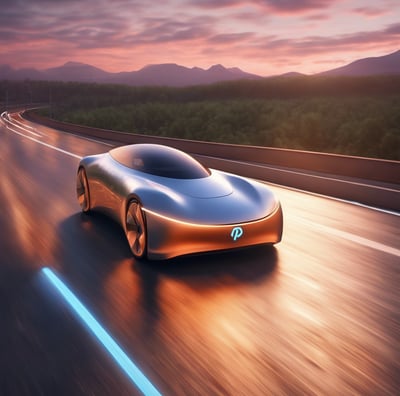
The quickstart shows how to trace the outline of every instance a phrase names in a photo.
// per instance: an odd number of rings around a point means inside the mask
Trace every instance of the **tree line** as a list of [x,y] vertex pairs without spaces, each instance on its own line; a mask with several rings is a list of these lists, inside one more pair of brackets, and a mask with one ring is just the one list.
[[0,81],[0,97],[5,105],[13,102],[36,103],[47,103],[49,107],[41,112],[63,121],[85,125],[128,132],[200,140],[316,151],[400,160],[400,76],[348,77],[297,76],[226,82],[208,85],[181,88],[159,87],[132,87],[120,85],[44,82],[30,81],[18,82]]

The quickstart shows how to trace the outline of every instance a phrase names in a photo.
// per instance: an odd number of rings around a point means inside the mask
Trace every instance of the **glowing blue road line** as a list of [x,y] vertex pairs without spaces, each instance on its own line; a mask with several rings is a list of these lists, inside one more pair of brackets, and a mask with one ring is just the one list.
[[50,268],[42,268],[42,271],[47,278],[58,291],[70,306],[78,315],[88,327],[90,330],[104,346],[123,370],[134,383],[142,392],[144,395],[161,396],[161,394],[130,359],[126,354],[86,308],[70,290],[55,274]]

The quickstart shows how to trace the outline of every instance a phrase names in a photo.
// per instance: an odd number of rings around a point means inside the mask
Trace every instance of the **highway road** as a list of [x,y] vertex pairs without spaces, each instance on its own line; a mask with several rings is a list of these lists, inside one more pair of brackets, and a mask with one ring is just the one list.
[[[131,395],[142,394],[187,395],[397,395],[400,390],[400,213],[386,212],[271,185],[282,202],[285,218],[283,241],[274,248],[260,247],[233,252],[179,258],[164,262],[138,262],[132,257],[121,227],[100,214],[82,215],[75,194],[75,176],[80,156],[109,151],[110,145],[29,123],[12,113],[11,122],[0,119],[0,318],[0,395]],[[76,313],[76,304],[82,304],[86,312],[116,344],[107,349],[107,341],[99,342],[91,323]],[[63,283],[74,297],[72,302],[62,295],[49,274]],[[114,348],[122,352],[123,362],[109,353]],[[149,381],[144,391],[143,381]]]

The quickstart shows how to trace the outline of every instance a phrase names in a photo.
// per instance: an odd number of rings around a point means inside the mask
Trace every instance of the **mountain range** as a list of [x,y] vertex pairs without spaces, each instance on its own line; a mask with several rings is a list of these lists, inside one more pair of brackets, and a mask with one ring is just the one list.
[[[238,68],[227,68],[218,64],[206,69],[196,67],[190,68],[171,63],[148,65],[138,71],[111,73],[90,65],[77,62],[68,62],[61,66],[43,70],[31,69],[14,69],[7,65],[0,65],[0,80],[23,80],[27,79],[34,80],[63,81],[109,83],[125,84],[135,86],[155,85],[180,87],[194,85],[209,84],[217,82],[244,79],[259,79],[264,77],[243,71]],[[400,50],[388,55],[361,59],[344,66],[317,74],[322,75],[360,76],[386,74],[400,74]],[[288,77],[301,74],[293,72],[282,75]]]

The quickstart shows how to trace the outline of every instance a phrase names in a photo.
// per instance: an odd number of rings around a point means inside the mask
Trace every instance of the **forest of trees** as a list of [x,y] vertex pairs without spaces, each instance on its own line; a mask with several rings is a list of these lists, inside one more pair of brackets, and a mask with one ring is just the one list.
[[210,85],[181,88],[153,87],[133,87],[118,85],[36,82],[32,81],[16,82],[0,82],[0,98],[4,98],[3,105],[9,106],[13,103],[46,103],[48,108],[40,110],[43,114],[67,122],[121,131],[189,139],[307,150],[400,160],[400,76],[360,77],[315,77],[299,76],[272,78],[262,80],[227,82]]

